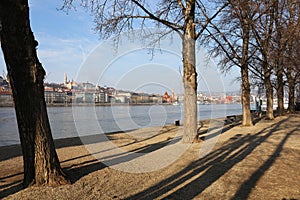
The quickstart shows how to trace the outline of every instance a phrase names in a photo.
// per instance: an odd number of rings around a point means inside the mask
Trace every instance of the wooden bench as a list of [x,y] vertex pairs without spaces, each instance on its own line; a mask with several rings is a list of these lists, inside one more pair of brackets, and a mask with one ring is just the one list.
[[226,116],[225,122],[230,123],[232,123],[236,121],[237,117],[236,115],[228,115],[230,116]]

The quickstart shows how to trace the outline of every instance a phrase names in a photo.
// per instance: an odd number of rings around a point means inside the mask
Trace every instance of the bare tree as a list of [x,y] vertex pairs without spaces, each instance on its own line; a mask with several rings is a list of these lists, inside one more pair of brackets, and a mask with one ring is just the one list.
[[230,70],[234,66],[239,67],[241,71],[242,89],[242,113],[243,117],[242,121],[242,125],[247,126],[252,126],[252,119],[250,111],[250,89],[249,74],[250,66],[249,68],[250,61],[255,54],[256,50],[251,41],[253,40],[252,33],[252,26],[257,17],[257,14],[260,7],[260,2],[241,0],[236,1],[230,0],[219,0],[223,3],[228,3],[229,5],[225,11],[224,9],[220,17],[214,21],[210,21],[210,25],[207,29],[209,34],[205,40],[207,45],[211,47],[211,53],[215,56],[221,58],[220,63],[224,71]]
[[[290,66],[293,50],[290,49],[293,48],[292,42],[293,44],[298,30],[299,23],[299,2],[294,0],[275,0],[275,36],[273,39],[272,45],[273,57],[275,61],[276,83],[277,94],[278,104],[277,110],[279,115],[284,115],[284,90],[285,78],[288,78],[288,83],[290,86],[289,90],[291,96],[294,91],[293,86],[294,83],[291,78],[291,69],[288,69],[287,66],[291,67]],[[285,73],[288,77],[284,77]]]
[[[114,34],[118,34],[125,31],[129,31],[135,28],[140,28],[142,34],[148,26],[164,27],[166,31],[153,33],[149,35],[153,35],[158,37],[151,42],[159,41],[164,36],[169,33],[174,32],[178,33],[182,41],[183,76],[184,90],[184,133],[182,141],[189,144],[195,140],[197,133],[197,106],[196,102],[197,84],[197,79],[195,49],[195,42],[203,33],[210,20],[216,17],[219,12],[227,5],[223,4],[217,10],[204,20],[202,12],[207,12],[201,1],[191,0],[181,1],[183,0],[161,0],[156,3],[143,0],[139,1],[135,0],[114,0],[110,1],[104,0],[80,0],[81,5],[91,10],[95,17],[96,27],[102,38],[107,38]],[[64,9],[70,9],[77,3],[73,0],[64,0]]]
[[285,36],[287,39],[287,48],[285,49],[284,64],[284,73],[286,77],[288,86],[289,102],[287,112],[291,113],[295,112],[295,87],[300,75],[299,66],[299,50],[300,28],[299,30],[300,22],[300,3],[296,1],[287,1],[286,8],[287,6],[287,15],[288,15],[286,23],[286,27],[284,30]]
[[256,19],[256,22],[252,24],[253,26],[253,30],[256,41],[257,46],[260,53],[256,58],[260,61],[262,69],[263,74],[262,79],[263,79],[266,90],[267,105],[266,112],[266,119],[274,119],[273,108],[273,94],[274,96],[272,81],[271,83],[271,78],[273,67],[270,55],[271,49],[271,40],[274,35],[275,11],[275,6],[273,2],[266,1],[262,3],[261,8],[259,12],[260,17]]
[[285,0],[276,0],[275,3],[275,29],[276,35],[274,39],[274,43],[273,48],[274,52],[275,68],[277,81],[276,85],[277,95],[277,99],[278,105],[277,110],[278,115],[283,115],[284,113],[284,87],[283,66],[284,50],[287,42],[285,37],[283,35],[283,31],[284,21],[285,21],[283,13],[284,13],[285,4]]
[[44,90],[43,81],[45,72],[41,64],[38,59],[36,52],[36,48],[38,44],[34,37],[30,27],[28,0],[6,0],[0,2],[0,36],[1,46],[6,64],[7,68],[10,85],[12,90],[16,113],[20,139],[22,148],[24,165],[24,186],[34,185],[45,185],[54,186],[63,184],[68,182],[61,168],[55,149],[47,114],[44,96]]

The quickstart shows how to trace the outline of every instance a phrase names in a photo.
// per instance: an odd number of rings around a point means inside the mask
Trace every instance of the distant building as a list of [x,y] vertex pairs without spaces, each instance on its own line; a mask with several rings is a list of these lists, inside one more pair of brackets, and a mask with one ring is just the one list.
[[161,104],[162,102],[162,97],[158,95],[150,95],[149,98],[149,103],[156,104]]
[[73,89],[77,87],[77,83],[74,81],[70,81],[72,82],[68,82],[63,85],[65,87],[69,89]]
[[1,75],[0,77],[0,105],[13,105],[13,101],[12,92],[10,88],[9,84]]
[[65,72],[64,76],[64,80],[62,85],[61,86],[66,88],[69,89],[75,89],[77,86],[77,84],[74,80],[70,81],[67,80],[67,75]]
[[94,102],[97,103],[110,103],[110,99],[108,93],[107,93],[103,91],[99,91],[95,93],[94,94]]
[[9,90],[3,90],[1,91],[0,89],[0,104],[4,105],[8,105],[13,104],[12,92]]
[[145,93],[132,93],[131,98],[131,103],[134,104],[150,103],[150,95]]
[[233,97],[231,96],[226,96],[225,103],[228,104],[232,103]]
[[171,96],[167,93],[169,92],[165,92],[163,96],[162,97],[162,103],[174,103],[175,101],[175,97],[174,92],[173,90]]
[[45,87],[44,92],[45,102],[48,104],[53,104],[60,103],[58,104],[66,103],[68,102],[67,93],[64,91],[60,90],[56,90],[53,88],[49,87]]
[[120,91],[116,91],[116,95],[114,95],[114,102],[117,103],[130,103],[131,101],[131,93],[129,92]]

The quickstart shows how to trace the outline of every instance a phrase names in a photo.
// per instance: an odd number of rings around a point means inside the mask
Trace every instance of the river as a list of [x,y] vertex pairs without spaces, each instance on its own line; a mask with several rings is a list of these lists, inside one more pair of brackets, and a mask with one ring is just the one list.
[[[161,126],[165,124],[173,124],[175,120],[183,120],[183,106],[163,105],[148,105],[146,106],[96,106],[60,107],[48,107],[48,113],[53,136],[55,139],[80,136],[85,135],[89,135],[119,131],[123,131],[135,129],[152,126]],[[14,108],[12,107],[0,107],[0,146],[12,145],[12,144],[20,144],[18,133],[17,125]],[[242,114],[241,104],[213,104],[211,105],[198,105],[198,120],[222,117],[230,115]]]

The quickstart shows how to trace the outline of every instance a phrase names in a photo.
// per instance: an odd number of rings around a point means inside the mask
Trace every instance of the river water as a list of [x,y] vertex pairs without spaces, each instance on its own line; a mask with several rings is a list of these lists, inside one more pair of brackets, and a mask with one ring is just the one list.
[[[48,107],[48,114],[54,139],[80,136],[119,131],[123,131],[141,128],[153,126],[161,126],[165,124],[173,124],[175,120],[183,120],[183,106],[163,105],[148,105],[146,106],[96,106],[60,107]],[[10,107],[0,107],[0,146],[3,146],[20,143],[18,133],[17,125],[14,108]],[[199,120],[223,117],[230,115],[241,114],[242,109],[240,104],[217,104],[215,105],[198,105],[198,118]]]

